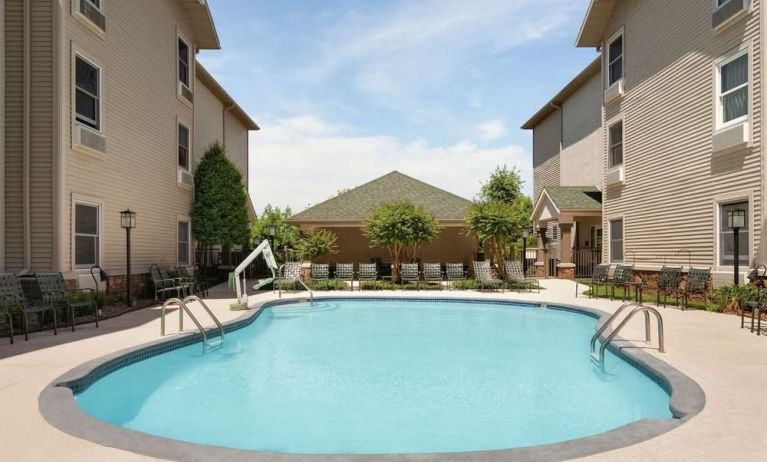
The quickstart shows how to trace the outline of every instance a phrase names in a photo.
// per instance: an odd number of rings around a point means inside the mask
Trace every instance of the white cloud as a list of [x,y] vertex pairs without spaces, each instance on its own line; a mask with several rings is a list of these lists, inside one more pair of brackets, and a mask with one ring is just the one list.
[[467,198],[474,198],[481,184],[498,165],[518,166],[527,181],[526,190],[530,191],[531,165],[530,156],[523,148],[513,145],[485,149],[469,141],[463,141],[450,146],[436,146],[419,139],[405,141],[391,136],[364,136],[355,134],[347,127],[335,125],[313,117],[278,119],[270,124],[266,121],[262,126],[263,130],[251,136],[250,189],[254,204],[258,212],[268,203],[282,206],[289,205],[296,211],[328,199],[340,189],[354,187],[394,170],[407,174]]
[[502,137],[507,133],[507,128],[505,122],[499,119],[492,120],[482,123],[477,126],[477,130],[479,134],[480,139],[485,142],[489,142]]

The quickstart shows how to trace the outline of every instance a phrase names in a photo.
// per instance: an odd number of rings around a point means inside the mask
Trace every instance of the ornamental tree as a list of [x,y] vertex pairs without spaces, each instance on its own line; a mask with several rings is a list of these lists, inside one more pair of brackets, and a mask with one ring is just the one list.
[[192,233],[203,251],[213,245],[244,244],[247,240],[248,230],[247,194],[240,172],[227,156],[225,150],[217,141],[209,146],[194,173],[194,200],[191,217]]
[[268,230],[270,225],[275,226],[275,234],[273,243],[275,257],[279,260],[283,259],[284,254],[276,250],[284,247],[293,248],[298,244],[300,237],[300,232],[298,228],[285,222],[285,220],[293,214],[291,208],[287,207],[283,210],[279,207],[274,206],[267,204],[262,212],[254,222],[251,228],[250,233],[252,241],[255,244],[269,238]]
[[392,264],[392,276],[393,282],[399,280],[399,266],[402,259],[414,260],[420,248],[435,238],[439,233],[439,226],[435,217],[422,208],[408,201],[393,201],[379,204],[372,211],[363,225],[362,232],[368,238],[371,247],[384,247],[388,250]]

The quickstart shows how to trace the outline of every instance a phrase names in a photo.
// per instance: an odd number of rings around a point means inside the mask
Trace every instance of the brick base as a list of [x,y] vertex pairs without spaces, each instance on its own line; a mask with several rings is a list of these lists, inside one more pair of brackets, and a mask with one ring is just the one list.
[[[645,295],[654,295],[657,289],[660,272],[654,271],[634,271],[634,279],[638,279],[640,276],[644,284],[644,291]],[[680,292],[680,297],[686,285],[687,275],[686,273],[682,273],[679,284]],[[713,292],[713,281],[709,280],[707,287],[707,294],[710,299]],[[703,294],[697,293],[690,295],[689,299],[703,301]]]
[[[142,274],[131,274],[131,289],[133,297],[142,298],[151,297],[152,287],[151,279],[148,273]],[[124,299],[126,295],[127,285],[127,275],[118,275],[116,276],[109,276],[107,282],[107,294],[119,299]]]
[[575,269],[574,265],[568,264],[558,264],[557,267],[557,279],[564,279],[575,280]]

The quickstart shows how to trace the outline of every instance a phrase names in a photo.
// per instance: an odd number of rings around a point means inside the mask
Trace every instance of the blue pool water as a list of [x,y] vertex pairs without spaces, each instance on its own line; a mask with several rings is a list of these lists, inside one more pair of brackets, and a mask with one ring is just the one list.
[[314,308],[298,305],[269,308],[249,326],[227,335],[224,348],[202,355],[199,343],[143,360],[105,376],[75,398],[86,412],[114,425],[175,439],[235,448],[296,453],[407,453],[488,450],[554,443],[600,433],[644,418],[670,418],[669,395],[645,374],[608,352],[606,374],[594,368],[589,359],[589,340],[595,329],[595,318],[569,311],[487,303],[447,303],[436,301],[327,301],[316,302]]

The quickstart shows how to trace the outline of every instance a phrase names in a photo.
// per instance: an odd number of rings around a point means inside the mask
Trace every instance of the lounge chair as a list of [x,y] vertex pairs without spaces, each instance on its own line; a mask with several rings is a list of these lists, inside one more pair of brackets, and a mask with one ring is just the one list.
[[170,298],[170,293],[175,292],[176,297],[181,297],[183,288],[176,279],[169,279],[163,275],[157,263],[150,266],[150,273],[152,280],[155,294],[154,298],[156,302]]
[[442,271],[440,263],[423,263],[423,277],[424,281],[428,282],[437,283],[441,285],[444,279],[444,275]]
[[449,291],[452,287],[452,281],[466,279],[467,275],[463,263],[446,263],[446,267],[445,276],[447,280]]
[[401,263],[400,266],[400,276],[399,274],[401,284],[403,285],[407,282],[414,282],[417,284],[420,280],[420,276],[419,267],[418,263]]
[[335,273],[335,279],[342,281],[349,281],[351,289],[353,291],[354,274],[353,263],[340,263],[336,264]]
[[87,288],[79,289],[75,291],[70,291],[64,278],[61,273],[44,273],[42,274],[37,274],[38,283],[44,299],[56,307],[60,307],[66,311],[68,315],[72,331],[75,332],[75,320],[78,310],[87,310],[87,312],[94,314],[96,327],[98,327],[99,316],[97,303],[95,298],[93,289]]
[[327,288],[329,277],[329,264],[325,263],[312,263],[310,269],[311,267],[311,281],[322,281],[326,288]]
[[378,277],[378,269],[376,263],[360,263],[358,272],[357,277],[359,285],[359,290],[362,291],[362,282],[373,282],[377,281]]
[[513,286],[527,288],[531,291],[535,287],[540,294],[540,285],[538,280],[533,278],[529,278],[524,274],[522,262],[518,261],[505,261],[504,263],[506,275],[506,279],[511,289]]
[[489,261],[474,261],[474,275],[480,286],[480,290],[484,290],[487,287],[491,289],[496,289],[500,288],[503,293],[504,281],[492,276],[492,274]]
[[0,274],[0,315],[7,323],[9,327],[10,344],[14,344],[13,317],[13,310],[16,306],[14,299],[14,295],[15,291],[9,283],[8,278],[15,278],[15,276],[11,274]]
[[189,281],[193,284],[194,293],[207,297],[208,291],[208,287],[207,282],[201,277],[200,273],[192,268],[191,270],[186,266],[180,266],[176,268],[179,276],[184,278]]
[[658,305],[659,307],[661,304],[660,294],[663,293],[663,300],[662,305],[666,307],[667,293],[670,292],[675,292],[676,296],[676,304],[679,305],[679,299],[680,291],[679,284],[682,267],[671,267],[663,266],[657,282],[656,296]]
[[[589,298],[598,298],[599,294],[599,287],[603,286],[607,287],[608,278],[610,266],[609,264],[599,264],[594,267],[594,270],[592,274],[590,288],[588,294]],[[576,281],[576,298],[578,295],[578,284]]]
[[711,271],[709,268],[690,268],[683,292],[683,303],[682,310],[688,308],[689,304],[689,298],[690,294],[696,294],[694,293],[702,294],[704,298],[704,302],[708,302],[708,282],[710,277]]
[[164,268],[158,266],[158,270],[160,273],[161,277],[168,280],[175,281],[175,284],[180,287],[180,292],[179,296],[182,297],[187,296],[192,294],[194,290],[194,281],[190,278],[181,276],[177,273],[172,273],[168,270]]
[[32,277],[19,278],[11,274],[4,274],[0,276],[0,296],[3,300],[5,305],[8,310],[16,309],[22,313],[23,319],[25,340],[28,340],[28,318],[30,313],[38,313],[40,317],[40,321],[41,327],[44,323],[44,315],[46,311],[51,311],[53,316],[53,323],[54,335],[57,335],[57,327],[56,306],[45,301],[36,278]]
[[642,282],[632,280],[633,266],[631,265],[617,265],[613,274],[612,279],[608,281],[611,290],[610,295],[610,300],[615,299],[615,290],[617,286],[623,288],[623,294],[622,299],[624,302],[628,291],[630,294],[630,288],[634,286],[635,292],[635,302],[642,302]]
[[285,262],[280,268],[278,277],[275,282],[281,296],[282,289],[286,286],[294,286],[302,277],[302,266],[301,262]]

